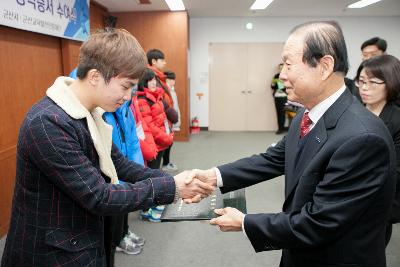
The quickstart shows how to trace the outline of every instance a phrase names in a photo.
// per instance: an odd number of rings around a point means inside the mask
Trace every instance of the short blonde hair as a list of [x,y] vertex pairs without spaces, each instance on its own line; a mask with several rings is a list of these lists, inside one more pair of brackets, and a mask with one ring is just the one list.
[[109,28],[98,31],[90,36],[88,40],[83,43],[80,49],[77,77],[81,80],[85,78],[89,70],[94,69],[98,70],[102,75],[106,82],[109,82],[111,78],[118,76],[134,79],[137,79],[141,77],[147,65],[147,59],[144,50],[134,36],[124,29],[113,29]]

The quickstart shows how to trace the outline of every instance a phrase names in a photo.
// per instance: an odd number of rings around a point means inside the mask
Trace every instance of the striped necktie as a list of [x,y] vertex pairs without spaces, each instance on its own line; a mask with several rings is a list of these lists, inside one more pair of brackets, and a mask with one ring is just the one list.
[[311,118],[310,120],[308,113],[310,112],[305,112],[303,115],[303,116],[300,127],[300,137],[302,138],[308,134],[311,128],[312,123]]

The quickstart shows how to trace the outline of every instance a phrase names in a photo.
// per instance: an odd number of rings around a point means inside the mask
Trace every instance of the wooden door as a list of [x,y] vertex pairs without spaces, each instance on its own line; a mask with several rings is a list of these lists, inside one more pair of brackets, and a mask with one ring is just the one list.
[[273,77],[277,72],[277,67],[281,60],[281,56],[283,45],[283,43],[251,43],[247,45],[247,57],[248,63],[246,97],[247,95],[246,130],[249,131],[277,131],[277,119],[275,105],[270,86]]
[[209,130],[222,131],[243,131],[246,127],[246,96],[245,92],[247,84],[247,44],[233,44],[221,43],[209,45],[209,60],[210,100],[209,98],[210,111]]
[[276,111],[270,86],[271,81],[277,70],[277,66],[280,62],[283,43],[212,43],[209,47],[209,70],[210,82],[209,87],[210,93],[210,101],[209,99],[210,111],[209,130],[220,131],[275,131],[277,127]]

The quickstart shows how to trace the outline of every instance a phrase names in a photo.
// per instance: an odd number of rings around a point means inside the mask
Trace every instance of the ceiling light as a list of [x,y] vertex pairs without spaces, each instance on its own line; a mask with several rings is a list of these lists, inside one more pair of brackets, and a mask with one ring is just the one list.
[[246,29],[248,30],[252,30],[253,28],[253,23],[249,22],[246,24]]
[[361,0],[352,4],[348,5],[348,8],[362,8],[375,3],[380,1],[382,0]]
[[171,11],[181,11],[185,10],[185,7],[182,1],[183,0],[165,0],[167,4]]
[[255,1],[250,8],[252,10],[258,10],[267,8],[273,1],[274,0],[255,0]]

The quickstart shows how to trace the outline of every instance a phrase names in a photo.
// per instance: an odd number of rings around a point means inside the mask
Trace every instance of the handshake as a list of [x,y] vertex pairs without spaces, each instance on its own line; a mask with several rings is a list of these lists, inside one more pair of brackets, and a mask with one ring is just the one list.
[[217,184],[217,178],[216,174],[215,169],[202,170],[194,169],[190,171],[184,171],[174,176],[176,186],[180,199],[181,197],[186,204],[200,202],[202,199],[207,197],[214,191]]
[[[186,204],[200,202],[204,198],[208,197],[215,189],[217,185],[217,177],[215,167],[207,170],[202,170],[196,169],[189,171],[185,171],[175,176],[174,177],[179,196]],[[228,207],[223,209],[215,209],[214,212],[220,217],[210,220],[210,224],[219,226],[221,231],[241,231],[245,215],[237,209]]]

